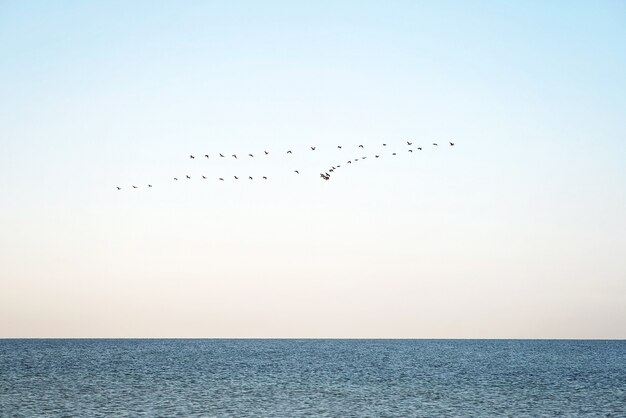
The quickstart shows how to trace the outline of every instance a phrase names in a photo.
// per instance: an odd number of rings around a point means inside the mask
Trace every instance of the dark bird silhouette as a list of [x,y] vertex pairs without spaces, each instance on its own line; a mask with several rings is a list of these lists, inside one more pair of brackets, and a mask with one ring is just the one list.
[[265,155],[268,155],[270,153],[268,151],[264,151]]
[[412,153],[413,151],[414,150],[410,149],[407,151]]
[[288,149],[287,154],[292,154],[292,152],[293,151],[289,150]]
[[251,176],[248,177],[250,178],[248,179],[253,180],[253,177]]
[[333,169],[329,169],[329,172],[334,172],[334,170]]
[[362,145],[357,146],[360,148],[364,148],[364,146]]
[[379,158],[379,155],[375,155],[375,158]]
[[116,185],[117,190],[121,190],[121,187],[117,186]]
[[238,177],[236,176],[233,177],[236,179],[238,179]]
[[417,149],[421,151],[422,149],[422,147],[418,147]]
[[387,144],[385,143],[381,144],[384,146],[387,146]]
[[188,175],[186,175],[187,180],[188,179],[190,179],[192,178]]
[[225,156],[223,154],[219,153],[220,157],[224,158]]
[[343,147],[340,145],[336,147],[339,149],[340,149]]
[[337,164],[337,168],[340,168],[342,166],[338,165]]
[[247,154],[251,157],[254,157],[253,154]]
[[148,184],[148,187],[150,188],[153,186],[150,184]]
[[336,167],[334,166],[332,166],[333,171]]
[[327,177],[330,177],[330,173],[329,175],[327,171],[325,174]]
[[298,174],[299,174],[299,171],[298,170],[294,170],[295,173]]
[[203,175],[202,177],[203,179],[207,179],[207,177]]
[[363,159],[362,160],[366,159],[368,157],[365,156],[361,158]]
[[453,142],[449,142],[450,146],[454,146],[455,144]]
[[174,178],[175,181],[178,181],[178,178]]
[[407,143],[410,147],[412,144],[412,143],[408,141],[407,142]]
[[131,187],[135,189],[139,187],[133,185],[133,186]]
[[433,143],[434,146],[438,146],[438,144],[437,143]]
[[395,156],[397,154],[395,152],[391,154]]
[[220,177],[219,180],[221,181],[225,181],[223,180],[225,179]]
[[352,161],[347,161],[348,164],[352,164]]
[[357,158],[353,160],[355,161],[355,162],[360,160]]
[[234,157],[236,160],[237,158],[236,154],[233,154],[232,157]]
[[265,180],[267,180],[267,177],[265,176],[261,177]]
[[208,154],[207,154],[204,155],[208,160],[209,156]]
[[313,151],[317,148],[315,147],[310,147],[312,151],[313,149]]
[[190,155],[191,160],[192,159],[194,159],[196,158],[192,155]]

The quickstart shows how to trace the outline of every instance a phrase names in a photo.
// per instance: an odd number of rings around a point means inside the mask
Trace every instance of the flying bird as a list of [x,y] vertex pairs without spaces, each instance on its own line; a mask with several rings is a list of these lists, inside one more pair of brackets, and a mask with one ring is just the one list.
[[360,160],[357,158],[353,160],[355,161],[355,162]]
[[202,177],[203,179],[207,179],[207,177],[203,175]]
[[364,148],[364,146],[362,145],[357,146],[360,148]]
[[347,161],[348,164],[352,164],[352,161],[348,160],[350,161]]
[[397,154],[395,152],[391,154],[395,156]]
[[178,181],[178,178],[175,177],[174,180],[177,181]]
[[422,147],[418,147],[417,149],[421,151],[422,149]]
[[340,145],[336,147],[339,149],[340,149],[343,147]]
[[220,177],[219,179],[220,181],[224,181],[224,179]]
[[268,155],[270,153],[268,151],[264,151],[265,155]]
[[236,160],[237,158],[236,154],[233,154],[232,157],[234,157]]
[[455,144],[453,142],[449,142],[450,146],[454,146]]
[[187,180],[188,179],[190,179],[192,178],[188,175],[186,175]]
[[375,158],[379,158],[379,155],[375,155]]
[[387,146],[387,144],[385,143],[381,144],[384,146]]
[[412,144],[412,143],[408,141],[407,142],[407,143],[410,147]]
[[412,153],[413,151],[414,150],[410,149],[407,151]]
[[219,153],[220,157],[224,158],[225,156],[223,154]]
[[133,185],[132,187],[135,189],[139,187]]
[[253,154],[247,154],[251,157],[254,157]]
[[150,188],[153,186],[150,184],[148,184],[148,187]]
[[192,159],[194,159],[196,158],[192,155],[190,155],[191,160]]
[[292,154],[292,152],[293,151],[289,150],[288,149],[287,154]]
[[121,187],[117,186],[116,185],[117,190],[121,190]]
[[261,177],[265,180],[267,180],[267,177],[265,176]]
[[233,177],[236,179],[238,179],[238,177],[236,176]]
[[312,147],[314,146],[310,147],[312,151],[313,149],[313,152],[316,148],[317,147]]
[[299,171],[298,170],[294,170],[295,173],[298,174],[299,174]]
[[208,160],[209,156],[208,154],[207,154],[204,155]]
[[437,143],[433,143],[434,146],[438,146],[438,144]]
[[248,179],[253,180],[253,177],[251,176],[248,177],[250,178]]

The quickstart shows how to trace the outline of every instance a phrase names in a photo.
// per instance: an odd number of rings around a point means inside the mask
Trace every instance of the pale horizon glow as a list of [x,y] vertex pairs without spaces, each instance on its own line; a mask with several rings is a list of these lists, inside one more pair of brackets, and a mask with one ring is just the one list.
[[[626,19],[626,6],[621,1],[565,2],[317,2],[309,5],[286,2],[12,2],[0,6],[0,338],[27,337],[534,338],[626,338]],[[455,147],[425,148],[423,154],[366,162],[321,181],[318,172],[330,162],[346,158],[335,146],[401,144],[408,139],[423,145],[454,140]],[[264,161],[190,161],[188,154],[304,149],[317,145],[317,152]],[[269,182],[218,183],[218,175],[270,175]],[[192,181],[173,183],[172,176],[192,175]],[[132,183],[156,187],[127,190]],[[212,182],[195,180],[206,173]]]

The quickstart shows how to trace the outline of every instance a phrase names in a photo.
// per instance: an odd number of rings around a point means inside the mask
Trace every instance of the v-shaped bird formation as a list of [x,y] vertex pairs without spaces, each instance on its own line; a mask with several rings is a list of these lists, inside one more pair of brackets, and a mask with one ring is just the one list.
[[[363,144],[359,144],[355,149],[360,153],[359,156],[330,165],[319,173],[320,178],[326,181],[330,180],[332,175],[342,167],[342,163],[349,165],[365,160],[370,157],[377,159],[387,156],[393,157],[398,155],[398,150],[390,151],[391,144],[386,143],[382,143],[382,149],[376,150],[376,145],[372,146],[367,146]],[[270,151],[264,149],[262,154],[257,157],[252,152],[239,155],[234,153],[230,155],[218,152],[214,153],[200,154],[189,154],[189,160],[195,160],[204,157],[204,160],[222,159],[241,160],[256,158],[266,158],[269,159],[279,155],[288,158],[294,155],[294,151],[290,149],[280,152]],[[224,182],[228,180],[236,181],[247,178],[248,181],[268,181],[268,176],[264,175],[257,177],[247,174],[242,175],[225,176],[216,177],[214,181],[219,181]],[[406,141],[406,146],[403,142],[401,145],[405,147],[408,154],[413,154],[424,150],[423,146],[412,146],[416,141]],[[310,145],[305,149],[299,151],[294,148],[297,153],[307,153],[318,152],[322,150],[318,145]],[[345,152],[349,152],[349,147],[340,144],[331,148]],[[295,175],[300,175],[300,168],[294,168],[291,173]],[[192,176],[186,174],[180,177],[187,180],[191,180]],[[374,154],[366,155],[362,155],[372,148]],[[132,184],[131,189],[138,189],[142,186]],[[201,180],[210,180],[206,175],[201,175]],[[172,181],[177,182],[180,176],[173,176]],[[450,147],[455,146],[455,142],[447,141]],[[439,146],[437,142],[433,142],[431,146],[434,148]],[[126,187],[115,186],[116,190],[122,190]],[[145,185],[149,188],[153,188],[153,183]]]

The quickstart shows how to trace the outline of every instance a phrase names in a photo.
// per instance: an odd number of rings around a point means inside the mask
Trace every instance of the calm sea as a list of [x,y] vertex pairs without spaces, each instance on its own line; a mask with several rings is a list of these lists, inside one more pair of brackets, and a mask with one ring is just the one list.
[[449,340],[138,340],[0,340],[0,416],[246,416],[281,417],[314,416],[353,417],[380,416],[423,417],[452,416],[626,416],[626,341]]

